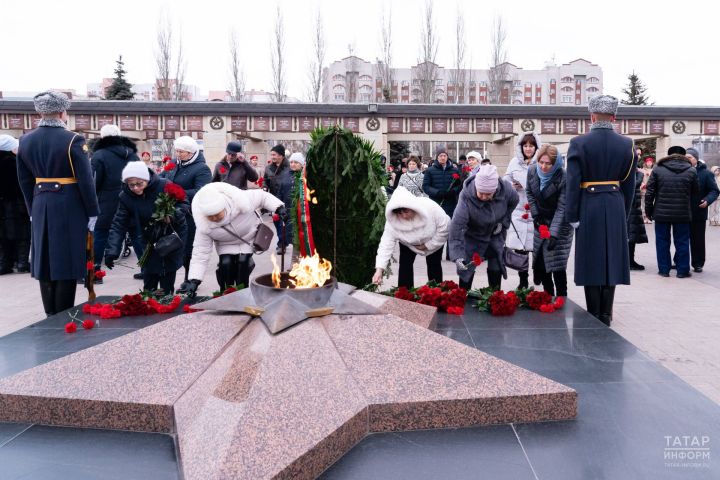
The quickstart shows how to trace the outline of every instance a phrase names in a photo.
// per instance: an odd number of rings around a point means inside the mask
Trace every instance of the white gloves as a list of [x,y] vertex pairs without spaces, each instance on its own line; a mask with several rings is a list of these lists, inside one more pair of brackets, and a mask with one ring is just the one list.
[[97,219],[97,216],[92,216],[94,217],[89,217],[89,219],[87,227],[90,232],[93,232],[94,230]]
[[458,260],[457,258],[455,262],[458,271],[464,271],[468,270],[468,268],[466,264],[464,263],[464,259],[460,258]]
[[498,223],[495,227],[493,233],[493,235],[495,235],[499,234],[502,230],[502,223]]

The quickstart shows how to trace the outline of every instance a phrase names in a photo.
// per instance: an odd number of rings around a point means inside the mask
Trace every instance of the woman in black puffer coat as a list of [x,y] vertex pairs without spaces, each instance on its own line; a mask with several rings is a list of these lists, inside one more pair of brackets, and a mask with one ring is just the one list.
[[635,193],[632,205],[628,219],[628,240],[630,263],[630,270],[642,271],[646,268],[642,265],[638,264],[635,260],[635,248],[636,244],[648,243],[648,238],[646,232],[645,223],[642,210],[642,195],[641,188],[644,178],[644,172],[642,168],[638,168],[635,173]]
[[18,273],[26,273],[30,271],[29,261],[30,239],[30,219],[18,179],[16,153],[18,146],[18,141],[10,135],[0,135],[0,275],[12,273],[14,261]]
[[[94,240],[94,249],[95,269],[99,269],[104,253],[112,221],[118,207],[119,197],[123,184],[121,174],[128,162],[139,160],[135,143],[128,138],[121,135],[120,129],[115,125],[106,125],[101,128],[101,138],[93,143],[93,151],[91,161],[100,211],[93,234]],[[137,232],[131,232],[132,237],[136,238]],[[138,252],[139,256],[143,252]]]

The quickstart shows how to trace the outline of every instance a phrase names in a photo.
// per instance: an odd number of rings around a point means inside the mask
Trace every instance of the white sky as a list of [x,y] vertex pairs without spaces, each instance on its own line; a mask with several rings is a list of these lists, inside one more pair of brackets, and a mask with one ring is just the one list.
[[[394,54],[394,66],[406,68],[418,62],[423,0],[385,0],[278,0],[256,1],[178,0],[173,2],[154,0],[66,1],[15,0],[3,2],[2,52],[0,66],[0,91],[29,91],[50,88],[72,88],[84,95],[87,83],[99,82],[103,77],[112,77],[116,58],[122,53],[130,83],[152,83],[155,76],[154,57],[156,26],[163,7],[181,30],[188,64],[187,83],[197,85],[202,92],[226,89],[228,84],[228,33],[231,26],[238,27],[247,87],[272,91],[270,52],[276,5],[281,7],[285,20],[288,94],[302,99],[308,87],[307,65],[311,54],[315,12],[319,7],[323,15],[327,47],[326,64],[348,55],[348,44],[355,44],[354,53],[368,61],[380,56],[380,18],[383,10],[392,7]],[[604,93],[620,96],[628,74],[634,70],[646,85],[652,101],[659,105],[720,105],[720,74],[719,32],[720,2],[689,0],[674,3],[631,0],[562,1],[550,2],[518,0],[511,2],[482,2],[478,0],[438,1],[434,1],[439,40],[438,64],[452,68],[452,46],[457,8],[463,13],[468,46],[474,69],[488,67],[491,26],[494,14],[502,15],[507,26],[508,61],[526,69],[540,69],[552,56],[559,65],[581,57],[602,66],[604,74]],[[601,32],[608,32],[610,38],[600,38]]]

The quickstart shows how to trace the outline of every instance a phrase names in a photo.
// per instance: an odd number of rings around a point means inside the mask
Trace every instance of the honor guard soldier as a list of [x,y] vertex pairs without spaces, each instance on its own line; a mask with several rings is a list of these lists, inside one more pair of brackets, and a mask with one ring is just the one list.
[[74,306],[77,280],[84,278],[87,272],[86,243],[88,230],[92,230],[99,210],[91,169],[84,137],[68,130],[65,122],[70,101],[63,93],[47,91],[34,96],[35,109],[43,117],[37,129],[23,136],[20,140],[17,158],[18,176],[25,201],[31,217],[31,275],[39,281],[44,310],[49,316]]
[[630,285],[629,253],[627,239],[627,220],[633,199],[635,178],[633,174],[636,162],[634,145],[632,140],[615,132],[613,125],[619,101],[615,97],[603,95],[591,99],[589,103],[592,124],[589,133],[571,139],[567,156],[566,218],[576,229],[575,262],[575,284],[584,287],[587,307],[587,311],[607,325],[611,324],[615,286],[621,284]]

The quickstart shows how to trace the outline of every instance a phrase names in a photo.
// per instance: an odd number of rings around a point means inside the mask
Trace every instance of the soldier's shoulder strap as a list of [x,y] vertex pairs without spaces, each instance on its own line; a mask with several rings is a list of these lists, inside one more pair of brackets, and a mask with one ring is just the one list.
[[630,164],[627,172],[625,176],[622,180],[621,183],[626,181],[629,178],[630,174],[633,170],[637,162],[635,158],[635,153],[636,155],[634,144],[634,140],[631,139],[631,155]]
[[71,139],[68,146],[68,157],[70,166],[72,173],[73,178],[76,178],[74,167],[73,163],[71,149],[72,151],[72,147],[74,140],[81,134],[75,133]]

